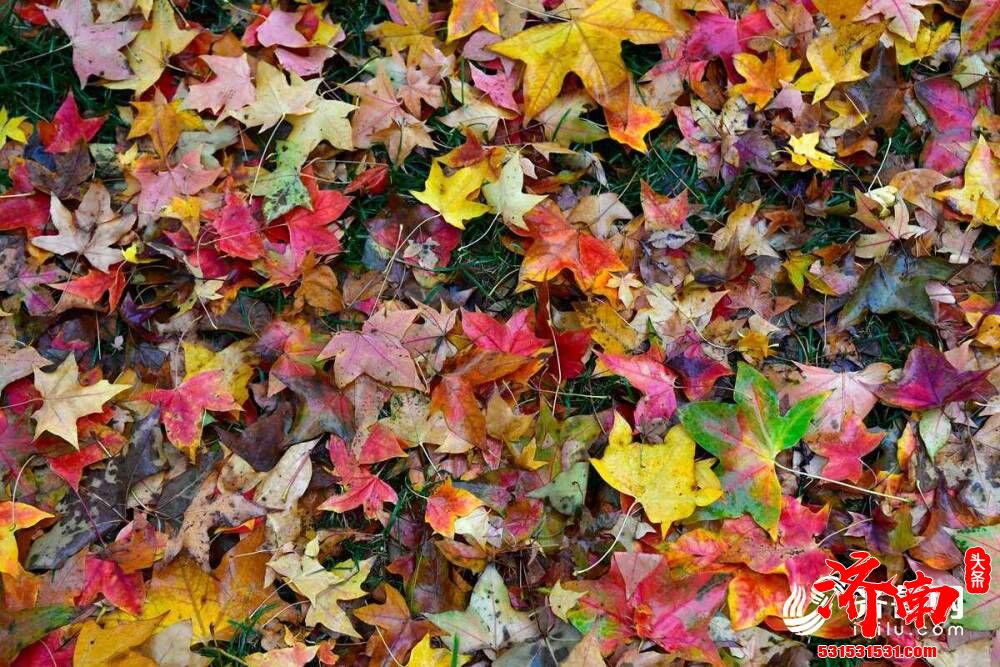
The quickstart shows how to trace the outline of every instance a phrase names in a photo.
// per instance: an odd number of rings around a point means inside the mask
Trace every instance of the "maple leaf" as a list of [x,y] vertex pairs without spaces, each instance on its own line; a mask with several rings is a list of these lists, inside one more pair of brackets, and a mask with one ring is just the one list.
[[302,153],[308,155],[324,140],[335,148],[349,150],[354,148],[351,124],[347,116],[357,106],[337,100],[330,100],[318,97],[309,102],[310,113],[293,117],[290,121],[292,128],[287,140],[296,144]]
[[424,54],[433,55],[435,48],[434,25],[428,2],[413,2],[409,0],[396,0],[395,5],[399,20],[382,22],[374,28],[374,32],[382,44],[390,51],[400,52],[407,51],[407,65],[413,67]]
[[630,640],[633,635],[653,641],[664,650],[692,661],[707,662],[719,667],[723,664],[709,633],[708,622],[725,600],[729,577],[720,573],[701,572],[677,581],[667,572],[667,561],[660,554],[618,553],[613,556],[610,573],[599,580],[569,583],[566,588],[586,594],[568,615],[574,625],[584,624],[595,628],[601,642],[602,653],[610,653]]
[[949,189],[934,193],[934,197],[945,201],[958,211],[971,217],[973,223],[1000,227],[1000,182],[1000,160],[984,138],[980,136],[965,167],[963,187]]
[[89,620],[84,623],[77,637],[73,657],[73,667],[103,667],[107,665],[122,664],[143,665],[149,660],[135,650],[147,641],[157,629],[159,618],[120,623],[116,625],[107,624],[103,627],[93,620]]
[[485,161],[476,166],[462,167],[449,176],[445,176],[439,161],[435,160],[432,164],[423,191],[409,191],[417,200],[429,206],[440,214],[448,224],[464,230],[464,221],[477,217],[490,211],[490,206],[469,200],[470,195],[477,194],[485,179]]
[[0,334],[0,392],[12,382],[32,374],[35,369],[49,364],[50,362],[39,354],[33,347],[20,345],[14,338]]
[[184,554],[156,570],[150,582],[141,618],[156,620],[159,628],[167,628],[183,620],[190,623],[189,643],[229,639],[237,632],[236,622],[251,614],[268,599],[268,591],[264,584],[269,555],[263,548],[264,530],[257,530],[244,537],[224,555],[218,566],[213,571],[206,571],[193,559]]
[[545,347],[546,341],[537,337],[528,325],[528,321],[531,311],[527,309],[520,309],[511,315],[507,322],[501,322],[486,314],[472,311],[464,311],[462,317],[463,332],[471,339],[474,344],[483,349],[530,357]]
[[497,35],[501,34],[497,5],[495,0],[455,0],[452,4],[447,23],[447,37],[446,42],[451,42],[466,36],[481,28],[485,29]]
[[791,158],[793,163],[799,165],[809,164],[824,173],[837,169],[843,168],[836,164],[834,157],[821,151],[816,148],[820,138],[819,132],[805,133],[800,137],[789,137],[789,144],[791,151]]
[[973,371],[959,371],[945,355],[924,341],[919,341],[907,357],[902,373],[897,381],[882,385],[875,392],[883,402],[909,410],[925,410],[941,407],[953,402],[973,400],[986,400],[997,392],[987,378],[993,369]]
[[523,231],[513,230],[534,240],[529,247],[522,263],[519,277],[520,289],[527,289],[529,282],[543,283],[554,279],[562,270],[569,270],[579,287],[585,291],[596,291],[606,284],[612,272],[626,270],[625,266],[609,245],[589,234],[581,232],[569,224],[556,204],[550,200],[546,200],[533,208],[525,217],[527,229]]
[[690,400],[698,400],[708,395],[717,380],[732,374],[730,367],[707,355],[702,348],[701,341],[693,331],[672,342],[668,352],[666,363],[669,368],[677,373],[681,380],[681,388]]
[[280,555],[268,562],[267,566],[286,579],[290,588],[310,601],[310,606],[305,619],[305,624],[310,627],[321,624],[331,631],[352,637],[360,638],[347,615],[339,605],[338,601],[358,599],[366,594],[361,586],[367,578],[376,558],[372,558],[359,562],[348,560],[335,564],[328,570],[315,558],[318,554],[318,544],[315,539],[307,545],[303,554],[291,553]]
[[724,250],[732,245],[739,249],[740,253],[747,256],[758,255],[777,257],[777,253],[766,239],[766,226],[762,221],[754,222],[762,200],[759,199],[753,202],[741,203],[729,214],[725,226],[720,229],[713,235],[716,250]]
[[73,66],[79,78],[81,85],[85,85],[90,76],[98,76],[108,80],[122,80],[130,77],[132,73],[119,49],[132,41],[141,28],[141,22],[135,19],[118,22],[94,22],[91,2],[87,0],[62,0],[57,8],[41,7],[41,11],[50,22],[58,25],[67,35],[73,48]]
[[262,23],[257,27],[255,35],[258,42],[264,46],[273,46],[278,45],[292,48],[305,47],[310,43],[304,35],[295,28],[302,18],[302,14],[298,12],[289,12],[273,8]]
[[52,514],[45,512],[25,503],[5,501],[0,503],[0,572],[16,579],[26,573],[20,564],[18,553],[18,546],[15,536],[15,531],[29,528],[46,519],[53,518]]
[[250,206],[234,193],[226,192],[224,200],[224,204],[213,217],[212,222],[219,238],[215,246],[222,252],[228,255],[249,260],[258,259],[266,253],[259,223]]
[[772,99],[776,90],[780,89],[782,84],[792,82],[802,61],[789,59],[789,52],[778,46],[765,63],[752,53],[736,53],[733,57],[733,64],[736,71],[747,80],[730,88],[732,94],[737,94],[755,105],[757,111],[762,110]]
[[[436,628],[429,621],[412,619],[410,610],[404,597],[397,589],[387,583],[380,586],[385,600],[382,604],[369,604],[355,610],[355,616],[364,623],[379,628],[382,632],[371,635],[367,643],[366,652],[371,659],[373,665],[388,667],[410,651],[421,644],[426,644],[426,651],[431,651],[428,639],[433,634],[437,634]],[[422,653],[411,653],[410,663]],[[415,662],[418,667],[424,663]]]
[[473,494],[461,488],[455,488],[450,478],[435,489],[427,501],[425,516],[425,521],[436,532],[449,538],[453,538],[455,533],[455,523],[457,519],[467,516],[475,509],[483,506],[483,502]]
[[296,642],[293,646],[285,648],[275,648],[263,653],[254,653],[246,656],[245,660],[247,667],[304,667],[314,659],[322,646],[318,644],[310,646]]
[[256,77],[255,101],[237,112],[233,112],[232,116],[248,127],[259,127],[261,131],[269,129],[289,116],[309,114],[314,111],[309,105],[317,96],[316,91],[322,79],[304,80],[292,71],[288,80],[282,71],[262,60],[257,66]]
[[340,479],[341,484],[346,488],[343,494],[332,496],[319,505],[316,509],[343,513],[358,507],[363,507],[365,516],[370,518],[385,517],[382,509],[384,504],[397,502],[398,498],[396,492],[376,475],[358,464],[347,451],[345,442],[333,435],[328,443],[328,449],[335,473]]
[[401,334],[411,325],[416,315],[415,311],[408,313],[388,313],[384,311],[374,315],[364,323],[360,332],[342,331],[334,335],[316,358],[320,361],[334,357],[334,373],[338,387],[345,387],[363,374],[388,386],[405,387],[422,390],[424,386],[410,352],[400,343]]
[[340,230],[330,227],[345,211],[353,199],[336,190],[320,189],[310,166],[303,169],[304,190],[309,199],[285,214],[282,220],[288,231],[289,243],[294,258],[299,262],[310,252],[320,255],[329,255],[341,252]]
[[111,209],[111,198],[106,188],[98,181],[90,185],[74,215],[54,195],[50,200],[50,213],[53,225],[59,233],[52,236],[39,236],[32,239],[33,245],[57,254],[80,253],[98,270],[107,273],[111,265],[124,260],[122,250],[110,247],[129,231],[135,223],[135,214],[117,215]]
[[46,432],[61,437],[78,449],[77,419],[84,416],[102,412],[104,403],[120,393],[132,388],[127,384],[113,384],[103,379],[85,386],[79,384],[79,373],[75,357],[71,352],[53,372],[49,373],[36,368],[34,372],[34,384],[43,400],[43,405],[32,415],[36,422],[35,438]]
[[719,481],[711,470],[714,460],[695,461],[695,443],[681,425],[670,428],[662,445],[645,445],[632,442],[629,424],[615,412],[615,421],[609,436],[609,443],[602,458],[590,460],[594,469],[614,488],[634,498],[640,503],[651,521],[660,524],[661,533],[665,538],[673,522],[687,518],[699,507],[710,505],[723,494]]
[[224,374],[222,370],[214,369],[200,372],[184,381],[174,389],[157,389],[146,393],[142,398],[161,408],[161,414],[168,438],[171,443],[194,460],[201,438],[204,413],[209,410],[216,411],[240,410],[240,406],[234,400],[228,388],[223,385]]
[[536,195],[523,193],[524,174],[519,156],[515,154],[502,167],[499,178],[494,182],[483,184],[482,191],[485,199],[495,212],[499,212],[502,218],[506,224],[522,228],[527,228],[522,217],[539,203],[545,199],[545,195]]
[[803,377],[800,382],[787,385],[781,390],[791,403],[797,403],[810,396],[825,393],[829,396],[819,409],[813,421],[816,430],[837,432],[841,430],[845,416],[853,414],[860,419],[864,419],[878,402],[874,392],[885,380],[892,366],[885,363],[873,363],[860,371],[841,371],[795,363]]
[[674,390],[675,378],[674,374],[664,366],[659,350],[654,345],[648,352],[635,356],[628,356],[606,353],[598,354],[600,366],[627,379],[629,383],[643,394],[636,406],[636,421],[641,424],[657,419],[670,419],[676,408],[676,399]]
[[106,84],[107,88],[132,90],[137,94],[143,93],[158,80],[167,66],[169,58],[185,49],[197,35],[197,31],[179,29],[174,14],[174,9],[169,0],[149,0],[152,5],[150,28],[140,31],[127,50],[127,59],[132,75],[126,78]]
[[799,78],[794,85],[798,90],[814,93],[813,102],[815,103],[827,97],[837,84],[862,79],[867,75],[860,65],[863,53],[869,48],[874,45],[882,31],[880,26],[874,26],[866,24],[849,24],[844,27],[821,35],[810,41],[805,54],[812,70]]
[[43,121],[38,122],[38,131],[43,144],[49,153],[67,153],[76,149],[79,144],[89,142],[98,132],[107,118],[106,116],[85,119],[80,116],[78,107],[74,96],[71,91],[56,112],[51,122]]
[[655,15],[645,11],[634,11],[632,2],[624,3],[613,0],[598,0],[587,8],[563,5],[560,16],[567,19],[555,24],[536,26],[489,47],[496,53],[525,62],[526,66],[524,87],[526,120],[533,118],[554,101],[560,92],[565,76],[572,72],[579,76],[585,87],[595,100],[613,114],[627,117],[632,106],[634,112],[649,114],[652,128],[659,123],[660,116],[651,110],[631,102],[631,76],[621,56],[621,42],[627,40],[637,44],[656,44],[676,34],[674,26]]
[[858,19],[867,19],[877,16],[881,16],[888,20],[888,29],[911,42],[916,40],[920,25],[924,17],[919,7],[935,4],[937,0],[868,0],[857,15]]
[[696,442],[719,460],[720,480],[725,493],[722,498],[707,511],[712,515],[734,517],[747,513],[774,537],[776,533],[781,504],[781,487],[775,472],[775,457],[781,452],[795,445],[807,431],[813,418],[827,396],[822,394],[809,397],[797,403],[783,416],[779,411],[777,394],[769,381],[749,365],[739,363],[732,405],[719,402],[695,402],[682,407],[679,411],[681,422]]
[[156,91],[152,102],[131,102],[138,113],[126,138],[131,139],[149,135],[156,153],[165,158],[176,145],[182,131],[204,129],[203,121],[196,113],[181,110],[182,100],[178,99],[168,103],[160,91]]
[[485,649],[495,652],[509,644],[531,640],[539,635],[538,627],[527,613],[514,610],[511,604],[507,587],[495,567],[491,564],[483,570],[473,590],[466,610],[427,614],[427,619],[450,635],[444,639],[446,647],[457,644],[457,651],[464,653]]
[[246,54],[234,57],[215,55],[201,55],[200,59],[217,75],[210,81],[191,85],[187,95],[182,102],[182,107],[200,110],[210,109],[213,114],[220,115],[235,114],[254,102],[256,97],[255,89],[251,80],[251,70]]
[[425,634],[421,640],[414,646],[410,654],[406,667],[453,667],[457,665],[463,665],[469,661],[470,656],[463,654],[455,654],[452,649],[438,649],[430,646],[430,634]]
[[91,603],[99,594],[120,609],[134,615],[140,615],[145,595],[145,587],[142,572],[125,573],[117,563],[90,556],[86,560],[84,585],[80,592],[78,604],[85,605]]
[[994,0],[971,0],[962,16],[961,27],[961,42],[964,51],[969,52],[977,51],[986,48],[1000,33],[1000,5]]
[[903,253],[889,255],[881,262],[872,265],[865,271],[856,289],[842,309],[838,321],[839,326],[844,327],[856,325],[867,311],[879,314],[898,312],[906,313],[932,325],[935,321],[933,306],[927,292],[927,283],[932,280],[945,280],[951,276],[952,270],[946,263],[930,258],[912,258]]
[[9,116],[6,107],[0,107],[0,149],[4,146],[9,139],[19,143],[25,143],[27,139],[24,132],[20,126],[27,118],[23,116]]
[[825,432],[805,439],[811,449],[827,459],[821,473],[824,477],[838,481],[845,480],[857,483],[862,473],[862,465],[861,458],[878,447],[883,437],[883,432],[867,430],[862,419],[856,415],[850,413],[844,420],[840,432]]
[[210,186],[222,172],[222,168],[202,168],[201,151],[196,148],[184,154],[176,164],[160,171],[154,171],[154,165],[160,166],[159,161],[141,161],[132,172],[141,185],[141,190],[138,195],[137,208],[141,225],[147,219],[159,217],[166,206],[178,195],[194,195]]

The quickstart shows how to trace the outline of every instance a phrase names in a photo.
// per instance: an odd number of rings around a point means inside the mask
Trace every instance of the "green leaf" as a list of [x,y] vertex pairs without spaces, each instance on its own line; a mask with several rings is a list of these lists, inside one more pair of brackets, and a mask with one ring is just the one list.
[[720,460],[717,470],[725,492],[720,500],[699,513],[707,518],[733,518],[747,513],[775,538],[781,507],[781,487],[775,471],[774,461],[777,454],[793,446],[802,438],[827,395],[822,394],[806,398],[791,408],[785,416],[781,415],[776,391],[767,378],[747,364],[739,363],[734,392],[735,405],[712,401],[696,402],[683,407],[679,411],[681,422],[697,443]]
[[266,199],[262,209],[268,222],[297,207],[312,209],[312,203],[309,193],[300,177],[300,170],[307,156],[297,144],[286,141],[277,141],[276,146],[276,165],[274,170],[255,184],[253,191],[254,196],[262,196]]
[[23,649],[41,639],[50,632],[71,622],[77,613],[74,607],[63,605],[51,605],[31,608],[13,612],[0,609],[0,664],[10,664]]
[[950,277],[953,270],[946,262],[928,258],[917,259],[898,254],[886,258],[880,263],[871,265],[863,275],[854,293],[844,306],[839,317],[839,326],[843,328],[857,324],[867,312],[882,314],[897,312],[906,314],[933,325],[935,321],[932,305],[926,291],[926,283],[931,280],[944,280]]

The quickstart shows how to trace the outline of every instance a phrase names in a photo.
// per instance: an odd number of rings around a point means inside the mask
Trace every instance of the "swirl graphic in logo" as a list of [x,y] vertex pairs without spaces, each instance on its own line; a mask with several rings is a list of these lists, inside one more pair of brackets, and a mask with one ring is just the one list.
[[[790,632],[800,635],[813,635],[822,627],[826,620],[818,611],[818,607],[847,590],[847,585],[834,576],[828,576],[817,580],[809,590],[797,584],[792,584],[791,593],[783,605],[781,618]],[[816,590],[815,584],[827,579],[834,581],[834,589],[824,593]],[[864,614],[866,605],[864,598],[858,597],[856,601],[859,617]]]

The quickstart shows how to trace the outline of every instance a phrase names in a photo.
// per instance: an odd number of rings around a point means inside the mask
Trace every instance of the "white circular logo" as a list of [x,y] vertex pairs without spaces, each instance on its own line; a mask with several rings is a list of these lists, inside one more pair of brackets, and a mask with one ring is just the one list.
[[[833,599],[847,590],[847,585],[834,576],[826,576],[816,581],[809,590],[797,584],[792,585],[790,595],[785,602],[782,609],[782,620],[790,632],[800,635],[811,635],[817,632],[823,625],[827,619],[819,613],[818,608],[828,602],[832,604]],[[829,580],[833,582],[833,589],[823,592],[816,590],[816,585],[823,580]],[[855,601],[860,617],[865,611],[866,603],[863,596],[856,596]]]

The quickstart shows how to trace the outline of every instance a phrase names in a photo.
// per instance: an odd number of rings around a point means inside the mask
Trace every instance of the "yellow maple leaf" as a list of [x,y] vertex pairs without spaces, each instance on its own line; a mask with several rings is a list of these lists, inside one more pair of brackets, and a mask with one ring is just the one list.
[[151,26],[147,29],[141,30],[127,49],[127,61],[134,75],[129,79],[105,83],[106,88],[134,90],[137,95],[145,91],[157,81],[166,67],[170,57],[183,51],[199,32],[195,30],[182,30],[177,26],[173,7],[169,0],[153,0]]
[[634,145],[634,134],[654,126],[660,121],[659,114],[633,101],[631,75],[621,56],[621,43],[626,40],[638,44],[656,44],[676,34],[677,30],[668,22],[646,11],[634,11],[632,0],[599,0],[587,8],[563,5],[553,11],[558,16],[568,16],[569,20],[533,27],[490,47],[494,52],[526,63],[524,79],[525,120],[533,118],[554,101],[559,94],[565,77],[571,72],[579,76],[588,92],[607,111],[611,111],[616,122],[609,121],[615,139],[615,124],[624,130],[618,133],[630,136],[628,143]]
[[293,117],[290,121],[292,128],[287,140],[298,146],[306,156],[324,140],[336,149],[353,150],[352,127],[346,115],[356,109],[355,105],[337,100],[329,100],[317,97],[308,104],[313,113]]
[[361,637],[354,628],[349,617],[339,605],[339,601],[357,599],[367,594],[362,587],[375,561],[375,557],[359,562],[348,560],[332,565],[330,569],[325,568],[317,559],[319,542],[315,539],[306,545],[305,554],[291,553],[280,555],[268,563],[268,567],[286,579],[290,588],[311,602],[305,621],[305,626],[312,627],[318,623],[335,632],[357,638]]
[[157,89],[152,102],[131,102],[138,112],[127,137],[131,139],[148,135],[152,141],[153,146],[160,157],[166,157],[176,145],[182,131],[204,129],[204,125],[197,113],[187,110],[181,110],[180,106],[183,100],[177,99],[168,103],[162,93]]
[[844,168],[836,164],[834,157],[817,149],[820,137],[819,132],[805,133],[800,137],[789,137],[789,144],[792,163],[799,165],[804,165],[808,164],[824,172]]
[[56,370],[50,373],[35,368],[34,375],[34,384],[43,399],[43,406],[32,415],[36,421],[35,438],[46,432],[62,438],[77,448],[79,447],[76,422],[79,417],[102,412],[105,401],[132,387],[126,384],[113,384],[103,379],[91,385],[83,386],[79,384],[79,372],[74,354],[69,354]]
[[485,161],[475,165],[459,169],[450,176],[445,176],[439,162],[434,160],[423,191],[410,191],[415,198],[440,213],[447,223],[464,230],[464,221],[491,211],[489,206],[469,199],[470,195],[477,194],[484,181],[487,165]]
[[407,64],[412,66],[419,62],[421,54],[433,55],[435,49],[435,27],[427,2],[412,2],[408,0],[397,0],[396,5],[402,24],[387,20],[375,27],[373,31],[388,52],[400,52],[407,51]]
[[449,14],[447,26],[448,30],[447,39],[448,44],[467,35],[482,27],[495,34],[500,34],[499,14],[495,0],[454,0]]
[[946,201],[953,209],[971,217],[973,223],[1000,227],[1000,161],[988,142],[981,135],[964,169],[964,183],[962,188],[954,188],[935,193],[934,198]]
[[[263,585],[270,554],[261,549],[264,537],[263,530],[258,530],[245,537],[223,557],[222,562],[211,572],[206,571],[190,556],[183,554],[155,572],[149,586],[141,618],[155,620],[161,630],[178,622],[188,620],[192,622],[191,642],[195,643],[216,639],[228,639],[237,631],[232,621],[237,621],[251,614],[268,600],[269,591]],[[114,613],[122,618],[132,618],[123,612]]]
[[649,519],[661,526],[661,534],[665,536],[673,522],[689,517],[699,507],[707,506],[722,496],[722,490],[718,479],[711,469],[714,459],[695,461],[695,443],[683,426],[675,425],[668,432],[664,443],[658,445],[633,443],[629,424],[617,412],[607,448],[602,459],[591,459],[592,465],[610,486],[640,502]]
[[28,528],[53,515],[27,504],[18,502],[5,501],[0,503],[0,572],[16,579],[26,572],[20,564],[18,545],[14,534],[17,530]]
[[8,139],[21,143],[25,143],[27,139],[25,134],[20,126],[27,118],[22,116],[9,117],[6,107],[0,107],[0,147],[4,146]]
[[93,620],[86,621],[80,630],[74,650],[73,661],[74,667],[105,667],[109,666],[132,667],[154,667],[156,663],[146,656],[134,651],[153,635],[159,624],[159,618],[147,619],[113,625],[107,624],[103,627]]
[[906,65],[934,54],[950,37],[953,26],[952,22],[947,21],[933,29],[929,26],[921,26],[915,38],[912,43],[904,38],[897,35],[892,36],[896,51],[897,60],[900,65]]
[[774,96],[774,92],[785,82],[790,82],[798,71],[801,61],[797,60],[789,60],[789,52],[779,46],[765,62],[750,52],[734,54],[733,61],[735,69],[746,81],[731,87],[733,95],[742,95],[744,99],[756,105],[756,111],[762,110]]
[[483,185],[483,194],[486,200],[493,209],[499,213],[506,224],[525,229],[527,228],[522,216],[544,199],[545,195],[536,195],[523,192],[524,174],[519,155],[513,154],[504,165],[496,182]]
[[462,665],[469,661],[469,656],[462,654],[458,654],[453,657],[453,651],[449,649],[439,649],[431,647],[429,634],[425,634],[419,642],[412,648],[406,667],[451,667],[455,665]]
[[317,88],[323,79],[319,78],[306,81],[292,71],[289,82],[282,71],[262,60],[258,65],[256,75],[256,99],[252,104],[232,115],[249,127],[260,126],[261,131],[266,130],[284,120],[286,116],[291,116],[315,113],[314,109],[310,104],[315,100]]
[[806,56],[812,70],[801,77],[795,82],[795,87],[802,91],[814,93],[813,103],[826,98],[836,84],[863,79],[867,74],[861,67],[861,59],[864,52],[875,44],[882,32],[882,25],[850,24],[833,31],[820,35],[810,42],[807,48]]

